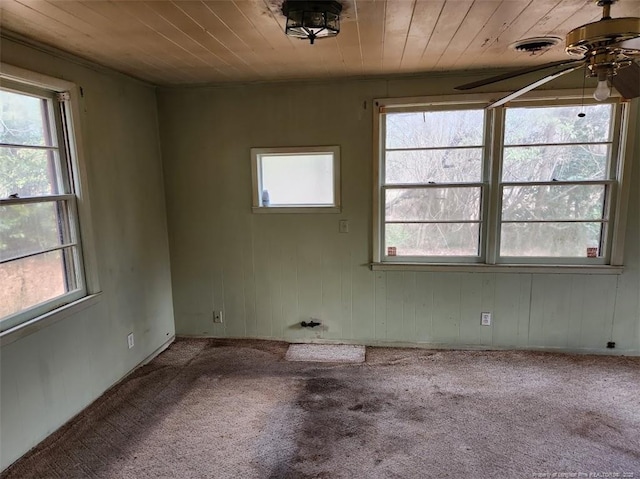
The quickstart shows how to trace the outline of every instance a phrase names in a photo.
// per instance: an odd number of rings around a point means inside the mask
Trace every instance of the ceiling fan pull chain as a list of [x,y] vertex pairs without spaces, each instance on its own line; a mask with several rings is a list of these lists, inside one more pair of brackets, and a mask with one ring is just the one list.
[[585,88],[587,72],[587,64],[585,63],[583,78],[582,92],[581,103],[581,110],[579,114],[578,115],[579,118],[583,118],[587,115],[584,112],[584,106]]

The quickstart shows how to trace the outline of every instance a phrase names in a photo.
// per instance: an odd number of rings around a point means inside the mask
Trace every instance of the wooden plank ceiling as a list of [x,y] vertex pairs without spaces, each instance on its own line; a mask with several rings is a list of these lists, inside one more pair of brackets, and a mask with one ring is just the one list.
[[[1,0],[0,5],[0,28],[49,45],[158,85],[176,85],[230,82],[379,75],[533,65],[566,58],[562,44],[541,54],[518,53],[508,47],[513,42],[525,38],[550,35],[563,38],[569,29],[600,19],[601,11],[592,0],[344,0],[340,35],[313,44],[285,36],[281,0],[128,0]],[[613,6],[612,17],[640,16],[640,0],[620,0]]]

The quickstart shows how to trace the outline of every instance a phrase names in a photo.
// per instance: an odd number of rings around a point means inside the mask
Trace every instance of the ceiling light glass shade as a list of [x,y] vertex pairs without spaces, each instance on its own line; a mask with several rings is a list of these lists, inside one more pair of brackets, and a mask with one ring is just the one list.
[[338,2],[329,0],[286,0],[283,4],[282,10],[287,18],[285,33],[290,36],[303,39],[308,39],[312,45],[316,38],[324,38],[334,36],[338,34],[340,30],[339,17],[342,7]]

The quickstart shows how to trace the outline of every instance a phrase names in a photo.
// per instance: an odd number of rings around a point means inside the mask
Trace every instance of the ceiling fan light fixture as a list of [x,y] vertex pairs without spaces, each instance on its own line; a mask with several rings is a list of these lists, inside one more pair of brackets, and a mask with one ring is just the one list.
[[[611,6],[618,0],[597,0],[597,5],[603,8],[601,20],[580,26],[570,31],[566,36],[566,53],[579,56],[581,58],[567,61],[563,60],[530,67],[457,86],[456,90],[469,90],[542,70],[553,70],[544,77],[517,90],[489,104],[488,109],[499,107],[524,94],[561,76],[572,72],[580,68],[584,69],[586,77],[597,77],[599,82],[594,98],[603,102],[610,95],[612,86],[627,100],[640,97],[640,18],[634,17],[610,18]],[[531,49],[539,48],[536,44]]]
[[336,36],[340,30],[340,14],[342,10],[342,6],[339,2],[331,0],[284,0],[282,7],[282,11],[286,18],[285,34],[295,38],[308,39],[312,45],[316,39]]

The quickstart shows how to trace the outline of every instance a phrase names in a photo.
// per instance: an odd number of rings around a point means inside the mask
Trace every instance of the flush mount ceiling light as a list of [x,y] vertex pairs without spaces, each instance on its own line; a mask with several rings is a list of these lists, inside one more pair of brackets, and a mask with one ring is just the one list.
[[328,0],[284,0],[282,7],[282,12],[287,17],[285,33],[290,36],[302,39],[308,39],[312,45],[316,39],[336,36],[340,30],[339,16],[342,10],[341,4],[336,1]]

